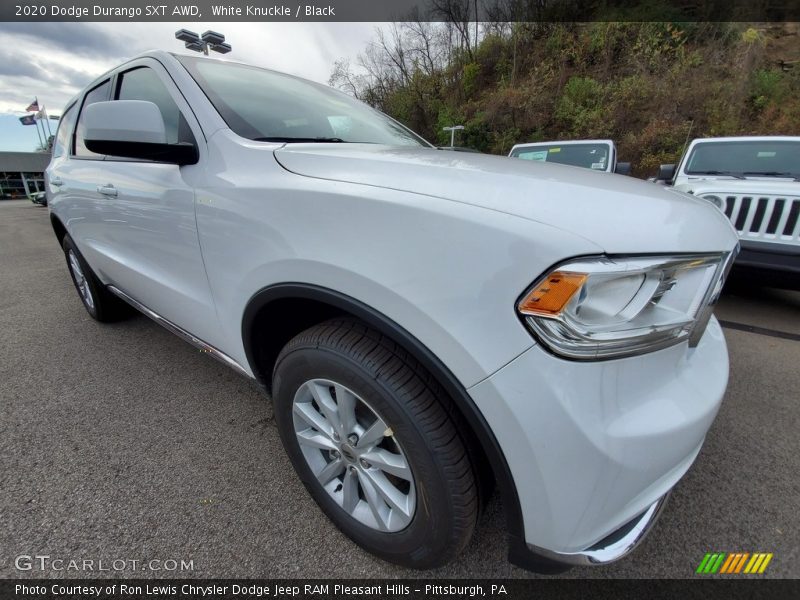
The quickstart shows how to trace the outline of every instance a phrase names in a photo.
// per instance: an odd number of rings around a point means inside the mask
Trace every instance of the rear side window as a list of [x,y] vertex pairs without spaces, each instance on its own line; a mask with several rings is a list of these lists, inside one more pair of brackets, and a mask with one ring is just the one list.
[[89,151],[85,146],[83,141],[84,133],[83,114],[86,107],[91,104],[108,100],[110,93],[110,80],[107,80],[94,88],[86,94],[81,110],[81,115],[77,124],[75,140],[75,156],[85,158],[90,157],[99,158],[103,156]]
[[188,142],[194,142],[193,136],[181,112],[164,84],[152,69],[145,67],[139,67],[121,74],[116,99],[121,100],[140,100],[152,102],[159,107],[165,126],[167,143]]
[[77,111],[74,103],[64,111],[60,119],[55,141],[53,148],[53,158],[67,154],[69,152],[72,130],[74,125],[74,121]]

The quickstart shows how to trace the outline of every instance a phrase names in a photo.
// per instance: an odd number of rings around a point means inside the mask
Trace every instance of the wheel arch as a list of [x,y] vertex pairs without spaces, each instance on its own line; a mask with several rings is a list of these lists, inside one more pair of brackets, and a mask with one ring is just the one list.
[[66,228],[61,221],[56,215],[51,212],[50,215],[50,219],[53,230],[58,240],[59,245],[63,245],[63,240],[67,233]]
[[409,352],[431,373],[450,396],[470,430],[466,435],[476,442],[500,492],[506,519],[509,545],[509,560],[517,565],[538,570],[547,570],[549,561],[532,560],[524,536],[524,525],[518,495],[510,469],[497,439],[480,411],[466,390],[442,361],[408,331],[375,309],[351,297],[334,290],[303,283],[285,283],[269,286],[259,291],[249,301],[245,309],[242,322],[242,340],[248,363],[257,381],[267,390],[271,389],[272,369],[280,349],[296,334],[318,323],[337,316],[352,316],[361,320],[400,345]]

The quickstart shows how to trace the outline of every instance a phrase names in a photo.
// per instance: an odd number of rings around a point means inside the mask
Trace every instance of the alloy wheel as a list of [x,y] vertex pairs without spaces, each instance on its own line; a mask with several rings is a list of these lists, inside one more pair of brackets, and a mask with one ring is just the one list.
[[80,294],[87,307],[93,310],[95,307],[94,299],[86,277],[82,270],[78,259],[74,251],[70,249],[68,252],[68,258],[69,266]]
[[406,528],[413,518],[416,506],[416,491],[413,474],[407,459],[392,430],[369,404],[354,392],[341,384],[323,379],[313,379],[302,384],[296,392],[293,403],[293,420],[295,434],[305,460],[320,484],[341,508],[357,521],[373,529],[384,532],[395,532]]

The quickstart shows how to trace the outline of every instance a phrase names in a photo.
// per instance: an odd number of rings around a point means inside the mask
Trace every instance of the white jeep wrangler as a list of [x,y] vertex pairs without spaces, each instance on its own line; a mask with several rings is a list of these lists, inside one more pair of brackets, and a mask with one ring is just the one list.
[[693,140],[678,165],[661,165],[657,181],[673,185],[676,189],[690,193],[710,201],[719,207],[729,218],[740,236],[741,250],[734,266],[738,271],[757,272],[762,283],[797,289],[800,285],[800,137],[759,136],[743,137],[707,138]]

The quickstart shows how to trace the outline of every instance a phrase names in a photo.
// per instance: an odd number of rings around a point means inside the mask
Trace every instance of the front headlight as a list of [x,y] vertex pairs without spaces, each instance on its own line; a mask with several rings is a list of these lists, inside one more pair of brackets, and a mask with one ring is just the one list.
[[725,201],[720,197],[716,195],[710,194],[700,196],[705,200],[709,201],[714,204],[718,208],[723,211],[725,210]]
[[721,254],[665,257],[595,258],[578,259],[562,264],[536,283],[519,301],[517,309],[529,327],[546,346],[556,354],[575,359],[599,359],[644,353],[688,339],[695,344],[704,330],[732,259],[731,253]]

